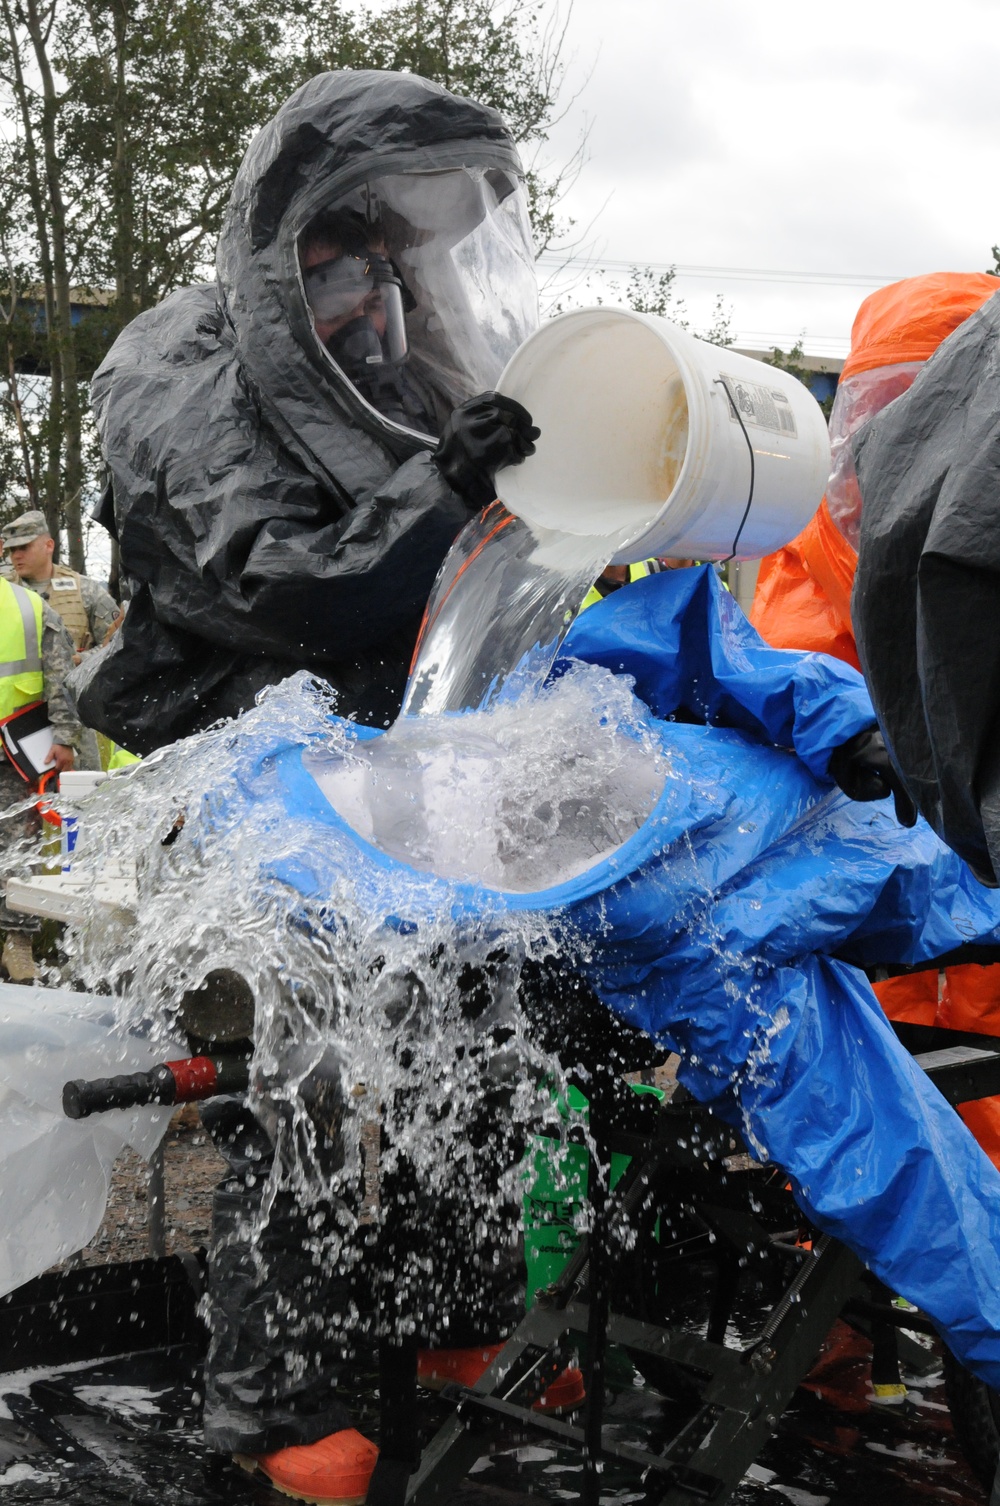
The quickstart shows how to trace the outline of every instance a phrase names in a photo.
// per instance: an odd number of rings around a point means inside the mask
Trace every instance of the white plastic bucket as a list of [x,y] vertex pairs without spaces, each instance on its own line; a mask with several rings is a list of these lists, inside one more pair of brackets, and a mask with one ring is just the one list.
[[[780,547],[802,530],[820,503],[831,465],[826,420],[811,393],[790,374],[695,338],[662,318],[619,309],[597,308],[571,312],[551,320],[525,342],[508,363],[497,388],[526,406],[542,433],[534,456],[497,474],[500,500],[535,530],[607,538],[617,564],[655,556],[698,559],[757,558]],[[753,450],[753,492],[749,507],[751,480],[750,444]]]

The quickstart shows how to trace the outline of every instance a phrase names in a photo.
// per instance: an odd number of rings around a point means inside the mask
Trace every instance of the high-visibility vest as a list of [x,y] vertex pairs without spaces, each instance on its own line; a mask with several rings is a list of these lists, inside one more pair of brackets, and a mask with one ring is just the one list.
[[112,751],[107,766],[109,771],[135,764],[142,761],[140,757],[113,743],[110,744]]
[[43,605],[40,596],[0,576],[0,720],[5,719],[23,707],[43,699],[44,685],[42,666]]
[[[629,565],[628,583],[662,571],[663,567],[657,559],[650,559],[645,561]],[[605,598],[611,591],[600,589],[599,583],[595,583],[585,597],[580,610],[584,610],[594,605]]]

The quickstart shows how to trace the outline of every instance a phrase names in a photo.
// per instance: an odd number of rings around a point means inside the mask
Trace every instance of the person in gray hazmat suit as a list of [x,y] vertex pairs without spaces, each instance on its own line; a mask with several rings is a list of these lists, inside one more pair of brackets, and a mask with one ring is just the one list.
[[859,559],[851,607],[860,659],[884,736],[910,797],[932,827],[967,863],[984,885],[1000,884],[1000,412],[997,399],[1000,364],[1000,294],[995,294],[950,335],[921,369],[910,389],[882,410],[854,439],[854,456],[862,499]]
[[131,599],[123,627],[76,681],[83,721],[140,755],[251,706],[259,690],[307,667],[336,687],[338,713],[386,726],[398,710],[422,613],[439,565],[469,515],[494,499],[494,471],[531,453],[534,431],[522,407],[491,392],[509,356],[538,323],[538,298],[521,164],[509,133],[498,113],[413,76],[354,72],[317,76],[296,93],[254,140],[238,172],[218,245],[217,283],[179,290],[125,328],[96,374],[91,391],[109,480],[95,515],[119,540],[123,591]]
[[[531,454],[537,433],[524,409],[491,391],[506,361],[538,323],[537,289],[521,164],[499,114],[412,75],[346,71],[316,77],[296,93],[252,142],[236,179],[218,248],[216,285],[179,290],[123,331],[94,379],[94,402],[109,479],[98,515],[118,538],[129,611],[77,695],[86,722],[140,755],[252,704],[259,690],[306,666],[336,688],[338,713],[385,725],[398,710],[420,621],[438,567],[465,520],[495,497],[494,472]],[[280,1489],[315,1501],[363,1500],[376,1455],[334,1394],[350,1339],[338,1330],[337,1315],[364,1303],[365,1255],[351,1273],[314,1259],[326,1210],[300,1211],[291,1192],[279,1192],[258,1220],[274,1143],[242,1104],[219,1100],[206,1107],[206,1123],[230,1161],[231,1175],[216,1193],[208,1275],[212,1333],[206,1376],[205,1429],[209,1443],[256,1463]],[[428,1249],[455,1257],[439,1285],[456,1299],[437,1327],[450,1344],[479,1344],[499,1336],[498,1289],[505,1268],[462,1224],[461,1210],[441,1203],[424,1220]]]

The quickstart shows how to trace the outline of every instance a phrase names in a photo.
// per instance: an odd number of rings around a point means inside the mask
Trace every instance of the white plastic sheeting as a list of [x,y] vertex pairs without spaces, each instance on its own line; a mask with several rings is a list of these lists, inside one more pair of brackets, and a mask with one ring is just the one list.
[[117,1022],[112,1000],[85,994],[0,983],[0,1208],[3,1214],[0,1241],[0,1295],[5,1294],[86,1245],[98,1230],[107,1204],[111,1166],[127,1144],[148,1159],[164,1134],[172,1111],[166,1107],[118,1110],[79,1121],[68,1120],[62,1112],[62,1086],[68,1079],[104,1077],[144,1070],[174,1053],[161,1039],[154,1044],[140,1032],[126,1032]]

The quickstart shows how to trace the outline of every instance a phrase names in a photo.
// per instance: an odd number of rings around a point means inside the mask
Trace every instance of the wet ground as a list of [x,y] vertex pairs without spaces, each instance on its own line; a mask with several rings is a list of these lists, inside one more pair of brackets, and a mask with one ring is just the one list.
[[[136,1357],[0,1375],[0,1499],[4,1504],[69,1502],[76,1506],[215,1506],[215,1502],[275,1504],[288,1499],[200,1448],[200,1360],[196,1347],[178,1344]],[[737,1506],[901,1506],[923,1501],[982,1506],[987,1496],[968,1469],[954,1437],[935,1354],[929,1349],[923,1375],[911,1375],[908,1413],[879,1411],[868,1404],[868,1342],[839,1323],[778,1428],[732,1499]],[[165,1142],[167,1251],[180,1254],[197,1249],[207,1239],[211,1191],[224,1165],[207,1141],[194,1109],[176,1114]],[[523,1440],[480,1461],[467,1485],[454,1498],[457,1506],[516,1506],[527,1500],[572,1501],[579,1495],[575,1458],[540,1440]],[[107,1218],[92,1244],[71,1264],[93,1266],[145,1256],[148,1251],[147,1169],[128,1154],[117,1164]],[[665,1403],[639,1383],[623,1355],[615,1369],[607,1421],[625,1434],[654,1432]],[[603,1499],[610,1504],[643,1500],[637,1481],[610,1471]],[[443,1415],[442,1404],[428,1399],[425,1424],[430,1431]],[[361,1399],[358,1422],[371,1425],[371,1395]]]
[[[179,1347],[123,1360],[0,1377],[0,1496],[5,1504],[71,1502],[75,1506],[212,1506],[224,1503],[274,1505],[284,1498],[216,1456],[206,1456],[199,1443],[200,1361],[195,1349]],[[987,1498],[962,1460],[953,1436],[939,1374],[924,1378],[911,1392],[913,1417],[877,1413],[867,1403],[867,1345],[839,1324],[816,1370],[781,1421],[776,1433],[732,1499],[739,1506],[858,1506],[897,1506],[922,1501],[981,1506]],[[579,1468],[572,1455],[527,1439],[479,1462],[465,1487],[452,1498],[456,1506],[519,1506],[527,1500],[571,1501],[579,1498]],[[627,1385],[611,1399],[606,1421],[628,1435],[655,1429],[662,1402],[650,1389]],[[603,1502],[640,1502],[644,1496],[636,1481],[609,1471]],[[441,1404],[428,1399],[425,1425],[431,1430],[441,1416]]]

